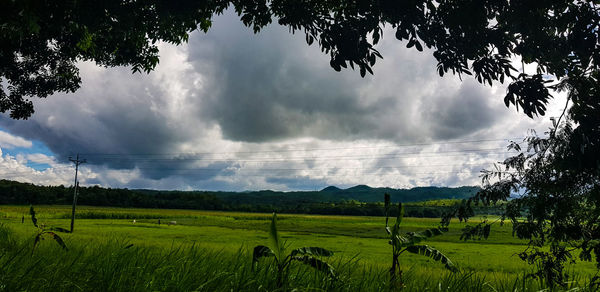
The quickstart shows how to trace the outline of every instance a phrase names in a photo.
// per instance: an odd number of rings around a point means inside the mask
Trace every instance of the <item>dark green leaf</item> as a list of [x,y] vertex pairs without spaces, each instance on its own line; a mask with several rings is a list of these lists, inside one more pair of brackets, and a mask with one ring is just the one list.
[[34,242],[32,250],[32,255],[37,245],[41,239],[42,235],[40,232],[39,235],[38,233],[34,239]]
[[401,30],[399,29],[401,28],[398,28],[395,33],[395,37],[399,40],[402,40],[403,38],[403,34]]
[[395,225],[397,225],[399,226],[402,221],[404,214],[404,208],[401,202],[399,202],[398,205],[398,216],[397,216]]
[[419,41],[415,41],[415,48],[419,51],[423,51],[423,48]]
[[339,63],[334,59],[332,58],[330,62],[330,66],[336,71],[341,71],[341,67]]
[[410,239],[404,236],[398,235],[394,235],[389,243],[390,244],[396,246],[397,249],[400,249],[404,247],[409,246],[414,244]]
[[275,213],[273,213],[272,221],[271,221],[269,233],[269,238],[271,246],[270,248],[279,261],[283,259],[282,255],[284,250],[283,242],[282,242],[277,230],[276,224],[277,222],[277,218]]
[[68,250],[67,246],[66,245],[62,239],[59,235],[53,232],[46,232],[53,237],[53,238],[63,249]]
[[332,267],[327,263],[311,256],[306,255],[304,256],[296,256],[291,258],[313,267],[314,268],[320,271],[329,275],[330,277],[335,278],[336,276],[333,267]]
[[253,263],[257,262],[261,257],[266,257],[275,256],[275,255],[272,250],[268,247],[267,246],[259,245],[260,246],[256,246],[253,251]]
[[314,43],[314,38],[311,36],[312,35],[306,34],[306,41],[308,45],[312,45],[313,41]]
[[406,248],[407,251],[412,253],[426,256],[431,258],[444,264],[446,268],[452,271],[456,271],[456,268],[449,258],[436,249],[430,246],[426,245],[414,245]]
[[60,227],[52,227],[48,230],[50,230],[66,233],[70,233],[70,230],[65,229]]
[[418,232],[411,232],[407,233],[404,240],[398,240],[396,243],[398,248],[408,247],[409,246],[414,245],[431,237],[441,235],[448,230],[445,228],[433,228]]
[[388,227],[389,216],[390,200],[390,195],[387,193],[385,193],[384,196],[384,208],[386,219],[386,229],[388,232],[389,235],[391,232]]
[[329,250],[319,247],[303,247],[294,250],[291,252],[291,256],[302,255],[320,256],[324,256],[328,257],[333,255],[333,252]]

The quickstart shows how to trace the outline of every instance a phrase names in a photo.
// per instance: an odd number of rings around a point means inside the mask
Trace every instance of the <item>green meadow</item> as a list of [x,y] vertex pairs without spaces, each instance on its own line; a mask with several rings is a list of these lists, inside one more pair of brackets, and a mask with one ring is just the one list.
[[[33,242],[37,229],[32,225],[28,206],[1,206],[0,291],[43,291],[48,290],[95,291],[277,291],[270,259],[264,259],[252,270],[251,250],[255,246],[267,243],[271,214],[184,210],[134,209],[78,206],[74,234],[59,233],[69,250],[63,250],[47,236],[32,253]],[[291,268],[289,285],[279,290],[389,291],[387,270],[391,264],[391,248],[387,243],[384,217],[297,215],[279,214],[278,228],[289,249],[305,246],[318,246],[334,251],[334,257],[323,258],[337,269],[338,279],[330,279],[316,271],[298,264]],[[463,241],[459,239],[464,223],[452,222],[449,232],[424,242],[445,253],[459,268],[459,272],[451,273],[440,264],[426,257],[405,253],[400,258],[407,291],[536,291],[547,288],[536,280],[526,276],[533,269],[515,255],[526,248],[526,242],[513,237],[511,224],[494,224],[491,235],[487,240]],[[68,228],[70,223],[70,206],[35,206],[39,222],[50,226]],[[571,280],[569,289],[594,290],[586,284],[597,273],[593,263],[579,261],[568,267]],[[418,231],[437,226],[439,219],[405,218],[401,226],[403,232]],[[171,221],[176,221],[176,225],[167,225]],[[476,218],[468,224],[478,223]]]

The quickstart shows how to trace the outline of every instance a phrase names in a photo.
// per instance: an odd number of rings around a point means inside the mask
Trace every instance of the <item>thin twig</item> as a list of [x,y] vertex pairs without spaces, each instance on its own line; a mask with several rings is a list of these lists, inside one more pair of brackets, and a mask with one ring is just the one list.
[[554,132],[556,132],[558,127],[560,124],[560,122],[564,115],[568,107],[568,105],[570,100],[571,99],[567,97],[567,98],[564,109],[563,110],[558,120],[557,121],[556,126],[555,124]]

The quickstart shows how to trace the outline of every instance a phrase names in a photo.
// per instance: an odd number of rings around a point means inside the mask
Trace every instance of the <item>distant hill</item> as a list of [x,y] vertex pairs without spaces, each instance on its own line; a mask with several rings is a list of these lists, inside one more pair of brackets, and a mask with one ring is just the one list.
[[288,204],[318,202],[336,202],[352,200],[363,202],[382,202],[384,193],[389,193],[391,197],[392,202],[413,202],[443,199],[466,199],[476,194],[481,189],[478,187],[470,186],[454,187],[418,187],[409,189],[377,188],[373,188],[366,185],[358,185],[344,190],[334,186],[329,186],[319,191],[300,191],[284,192],[267,190],[241,193],[237,192],[202,192],[213,194],[217,197],[230,202],[235,202],[239,204],[247,204],[260,202],[266,204]]
[[333,186],[329,186],[321,190],[321,192],[333,192],[340,191],[341,189],[337,187]]
[[[168,208],[215,209],[238,209],[242,206],[264,206],[266,210],[272,210],[272,207],[282,207],[293,209],[299,206],[318,203],[341,203],[355,201],[366,203],[382,202],[384,193],[390,193],[392,202],[415,202],[444,199],[464,199],[475,195],[480,187],[466,186],[453,188],[447,187],[418,187],[409,189],[373,188],[366,185],[358,185],[344,190],[334,186],[329,186],[319,191],[300,191],[284,192],[268,190],[236,192],[202,191],[170,191],[139,189],[135,190],[127,189],[116,189],[97,187],[81,187],[78,201],[82,204],[105,206]],[[38,186],[31,184],[5,180],[0,180],[0,204],[70,204],[72,199],[72,189],[64,186]]]
[[351,187],[347,189],[343,190],[345,191],[358,192],[368,192],[372,190],[372,188],[366,185],[356,185],[358,186]]

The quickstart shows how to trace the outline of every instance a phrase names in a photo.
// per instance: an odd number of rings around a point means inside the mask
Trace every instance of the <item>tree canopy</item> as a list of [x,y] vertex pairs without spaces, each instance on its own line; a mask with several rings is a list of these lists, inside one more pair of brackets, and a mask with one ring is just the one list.
[[[485,171],[482,176],[483,189],[472,198],[442,218],[442,225],[449,225],[451,217],[456,216],[462,221],[474,215],[472,205],[492,206],[501,201],[507,202],[496,206],[502,209],[500,221],[490,222],[486,220],[474,226],[467,226],[461,238],[465,239],[478,238],[487,238],[494,223],[509,220],[513,228],[513,236],[529,240],[528,248],[518,254],[520,258],[530,264],[536,265],[537,269],[532,275],[545,281],[549,285],[567,285],[568,275],[564,268],[566,263],[575,262],[577,254],[580,260],[589,261],[595,260],[597,268],[600,269],[600,163],[597,136],[590,139],[574,128],[571,120],[561,123],[553,118],[553,127],[547,132],[547,136],[541,137],[533,133],[525,139],[525,145],[513,141],[508,148],[516,154],[500,163],[495,170]],[[600,278],[596,277],[594,285],[599,285]]]
[[[0,112],[9,112],[13,119],[26,119],[34,113],[31,97],[46,97],[56,92],[75,92],[80,86],[81,81],[76,64],[79,60],[93,61],[102,66],[131,66],[134,72],[153,70],[159,61],[158,41],[180,44],[188,40],[189,33],[197,29],[208,31],[212,17],[232,7],[245,25],[257,32],[274,21],[296,32],[305,33],[308,45],[315,43],[331,58],[330,65],[336,71],[349,67],[358,69],[360,74],[373,73],[373,67],[381,56],[375,47],[384,35],[383,27],[393,27],[396,39],[407,42],[407,47],[421,51],[427,47],[438,62],[437,69],[441,76],[449,72],[461,76],[470,75],[483,84],[510,81],[505,101],[507,106],[513,105],[530,117],[545,114],[547,101],[551,98],[550,89],[568,89],[572,96],[573,118],[577,123],[597,122],[591,115],[597,113],[598,71],[600,57],[598,24],[600,20],[597,1],[543,1],[473,0],[349,1],[345,0],[175,1],[156,0],[136,1],[113,0],[99,1],[5,1],[0,12]],[[510,63],[518,57],[525,63],[538,64],[536,72],[519,73]]]

